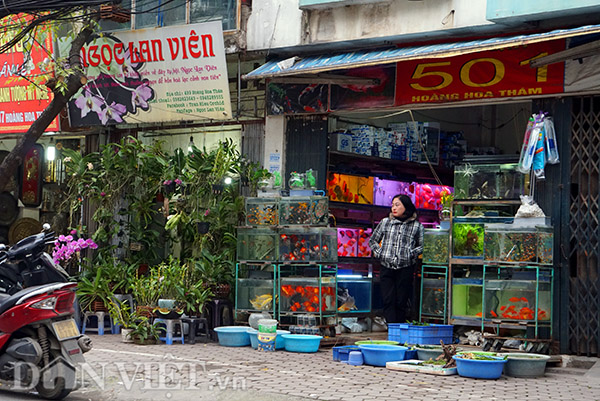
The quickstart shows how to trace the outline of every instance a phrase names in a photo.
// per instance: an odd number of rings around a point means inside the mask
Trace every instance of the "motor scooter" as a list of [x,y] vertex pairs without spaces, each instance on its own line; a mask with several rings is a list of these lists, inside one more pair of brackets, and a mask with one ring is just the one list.
[[81,335],[74,319],[74,303],[77,284],[69,281],[68,274],[44,251],[46,246],[54,240],[54,234],[49,232],[49,225],[44,232],[25,238],[10,248],[0,244],[0,329],[0,383],[3,388],[18,391],[37,391],[42,398],[56,400],[64,398],[81,383],[77,380],[78,365],[85,362],[83,354],[92,348],[91,340],[86,335]]

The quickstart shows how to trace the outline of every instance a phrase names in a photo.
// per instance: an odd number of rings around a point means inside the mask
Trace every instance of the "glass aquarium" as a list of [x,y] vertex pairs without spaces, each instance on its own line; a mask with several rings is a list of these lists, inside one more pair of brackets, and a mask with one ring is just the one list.
[[436,316],[443,317],[445,316],[446,288],[446,282],[445,277],[424,277],[422,280],[421,307],[421,315],[432,317]]
[[307,197],[297,196],[292,196],[288,197],[282,197],[279,202],[279,225],[327,225],[329,207],[328,198],[324,196],[311,196]]
[[456,218],[453,220],[452,231],[452,254],[453,258],[478,259],[483,259],[484,229],[484,224],[481,219],[461,218]]
[[420,209],[438,210],[442,210],[441,196],[444,192],[452,194],[454,193],[454,188],[449,186],[444,186],[425,183],[416,184],[415,206]]
[[484,247],[484,260],[489,261],[527,263],[537,263],[537,250],[538,240],[535,228],[517,228],[510,225],[485,224]]
[[338,257],[356,257],[358,250],[358,229],[337,227],[337,249]]
[[374,186],[374,205],[391,207],[393,197],[399,194],[408,195],[415,204],[415,183],[411,182],[405,182],[392,180],[388,180],[375,177]]
[[554,228],[549,226],[540,227],[537,227],[538,233],[538,263],[546,265],[552,265],[553,263],[554,232]]
[[425,229],[424,234],[423,263],[427,264],[431,263],[436,264],[447,264],[449,256],[449,229]]
[[337,281],[338,313],[365,312],[371,312],[372,286],[372,279],[367,277],[344,277],[344,275],[339,275]]
[[279,244],[277,231],[273,228],[238,228],[237,251],[237,259],[243,261],[277,261],[279,258]]
[[316,261],[320,260],[320,233],[319,229],[313,228],[288,228],[279,230],[279,242],[280,260],[293,262],[312,261]]
[[371,249],[369,245],[369,241],[372,233],[372,228],[367,228],[365,229],[358,229],[358,244],[357,257],[363,257],[367,258],[371,257],[372,253]]
[[475,318],[482,317],[482,298],[483,282],[482,278],[471,278],[464,277],[460,278],[452,278],[452,317]]
[[256,264],[238,263],[236,266],[236,273],[235,304],[236,310],[251,311],[275,311],[275,306],[273,299],[276,299],[275,274],[275,265],[271,264]]
[[320,237],[320,248],[313,248],[314,253],[317,261],[332,263],[338,262],[337,244],[338,246],[338,232],[336,228],[327,228],[323,227],[317,229],[319,233]]
[[552,290],[552,270],[548,268],[528,267],[509,267],[485,266],[484,301],[484,318],[489,319],[499,319],[513,321],[535,321],[547,321],[551,320]]
[[525,175],[518,172],[516,163],[500,164],[482,164],[478,165],[468,163],[454,167],[454,181],[455,199],[519,199],[520,195],[526,194],[528,184],[528,180]]
[[323,265],[281,265],[279,275],[279,314],[302,313],[335,313],[337,308],[336,281],[336,268]]
[[245,204],[246,218],[246,226],[269,226],[278,224],[278,208],[279,198],[274,197],[270,198],[266,197],[262,198],[246,198]]
[[345,202],[363,204],[373,204],[374,190],[374,177],[365,177],[342,174],[329,173],[327,181],[327,194],[329,197],[330,201]]

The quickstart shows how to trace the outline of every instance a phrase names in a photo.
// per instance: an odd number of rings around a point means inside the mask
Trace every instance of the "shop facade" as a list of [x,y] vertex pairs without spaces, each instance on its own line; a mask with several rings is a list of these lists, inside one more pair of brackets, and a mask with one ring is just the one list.
[[[339,135],[332,135],[325,141],[325,133],[346,133],[361,126],[372,126],[374,133],[393,124],[413,121],[439,122],[444,132],[462,131],[470,149],[482,154],[503,152],[505,156],[519,154],[527,122],[531,115],[542,110],[554,117],[561,163],[546,166],[546,180],[535,182],[535,199],[554,226],[554,257],[552,265],[554,280],[552,336],[560,345],[560,352],[597,355],[599,328],[594,317],[598,302],[595,295],[594,273],[597,269],[594,244],[597,228],[593,204],[597,209],[597,181],[593,140],[598,134],[593,110],[597,105],[598,86],[587,78],[598,73],[595,57],[584,58],[581,64],[569,58],[576,48],[589,41],[598,25],[538,34],[460,42],[430,46],[401,47],[379,51],[359,50],[353,52],[295,57],[271,61],[247,75],[245,79],[268,79],[266,129],[270,137],[281,138],[280,146],[284,149],[283,175],[312,168],[319,171],[320,187],[327,188],[326,177],[333,173],[349,173],[382,178],[388,175],[396,179],[404,177],[413,182],[453,186],[452,166],[441,161],[430,169],[426,164],[394,160],[379,147],[380,156],[374,156],[371,141],[366,149],[340,149]],[[349,223],[348,228],[381,219],[386,213],[383,208],[365,206],[373,200],[347,208],[333,201],[329,208],[353,209],[336,215],[339,227]],[[365,260],[347,259],[351,264],[362,265],[359,275],[372,278],[375,267]],[[423,207],[419,209],[426,218],[429,212]],[[434,223],[437,216],[430,214],[429,222]],[[541,59],[539,65],[531,61]]]

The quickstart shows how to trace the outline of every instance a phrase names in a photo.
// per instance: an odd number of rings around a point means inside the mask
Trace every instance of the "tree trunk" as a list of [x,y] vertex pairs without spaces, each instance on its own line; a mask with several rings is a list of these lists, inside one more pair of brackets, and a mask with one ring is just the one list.
[[94,31],[89,24],[85,24],[85,26],[79,33],[72,43],[68,58],[70,69],[70,73],[67,78],[67,91],[63,94],[58,89],[53,89],[54,97],[50,104],[32,124],[25,134],[19,138],[16,145],[0,166],[0,192],[4,191],[5,188],[28,152],[41,136],[50,123],[55,119],[71,98],[86,83],[86,78],[82,71],[80,52],[82,47]]

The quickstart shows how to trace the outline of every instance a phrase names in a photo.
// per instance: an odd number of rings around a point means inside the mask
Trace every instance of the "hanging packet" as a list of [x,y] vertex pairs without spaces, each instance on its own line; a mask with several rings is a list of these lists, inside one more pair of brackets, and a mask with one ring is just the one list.
[[517,168],[519,172],[525,174],[529,173],[533,161],[533,157],[537,142],[537,139],[539,135],[539,127],[537,123],[534,114],[529,120],[525,134],[520,157],[519,163]]
[[547,162],[551,164],[555,164],[559,163],[559,155],[558,153],[556,135],[553,120],[551,117],[547,116],[544,120],[545,141],[545,145],[547,160]]
[[535,124],[539,127],[537,137],[536,145],[533,157],[533,163],[532,161],[533,169],[534,173],[537,179],[541,180],[545,179],[545,174],[544,167],[546,163],[545,150],[544,146],[545,142],[545,132],[543,120]]

